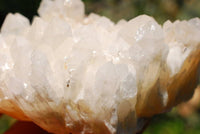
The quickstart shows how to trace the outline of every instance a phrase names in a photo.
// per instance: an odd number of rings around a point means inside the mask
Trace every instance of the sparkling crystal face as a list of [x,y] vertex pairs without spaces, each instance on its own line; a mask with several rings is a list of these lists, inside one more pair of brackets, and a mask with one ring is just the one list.
[[32,121],[48,131],[54,133],[88,133],[99,134],[106,133],[110,134],[117,133],[128,133],[133,134],[136,130],[136,121],[138,118],[149,117],[166,111],[181,102],[190,98],[199,78],[198,72],[200,59],[200,18],[195,18],[188,21],[165,22],[162,28],[153,18],[146,15],[139,16],[129,21],[122,20],[115,24],[107,18],[93,13],[88,16],[84,15],[84,5],[82,1],[78,0],[43,0],[38,10],[39,16],[34,17],[33,22],[30,24],[29,20],[20,14],[8,14],[1,29],[0,38],[0,111],[22,120]]

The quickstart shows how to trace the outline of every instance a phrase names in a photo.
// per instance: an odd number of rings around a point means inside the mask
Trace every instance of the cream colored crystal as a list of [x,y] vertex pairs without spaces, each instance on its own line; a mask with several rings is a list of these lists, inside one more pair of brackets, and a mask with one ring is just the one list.
[[167,21],[162,28],[153,18],[146,15],[139,16],[129,21],[122,20],[115,24],[107,18],[93,13],[88,16],[84,16],[84,6],[82,1],[78,0],[43,0],[38,10],[39,16],[35,16],[31,25],[27,18],[19,14],[8,14],[1,29],[0,42],[0,111],[22,120],[32,121],[48,131],[57,134],[71,133],[75,134],[84,133],[96,134],[133,133],[137,131],[137,119],[148,117],[164,112],[181,102],[190,98],[199,78],[198,74],[200,58],[200,19],[196,18],[188,21],[177,21],[173,23]]

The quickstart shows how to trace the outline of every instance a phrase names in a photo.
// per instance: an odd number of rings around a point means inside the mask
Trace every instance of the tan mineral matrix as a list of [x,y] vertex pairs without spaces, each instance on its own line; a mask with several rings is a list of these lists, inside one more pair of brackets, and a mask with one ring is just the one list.
[[32,121],[49,132],[57,134],[134,134],[137,130],[137,121],[158,114],[169,111],[172,107],[190,98],[198,84],[200,67],[200,19],[196,18],[186,21],[165,22],[162,27],[151,17],[146,15],[142,15],[132,19],[129,21],[121,20],[116,24],[107,18],[93,13],[87,16],[84,13],[84,5],[82,1],[78,0],[43,0],[38,10],[39,16],[35,16],[32,23],[25,17],[19,14],[8,14],[2,26],[0,36],[0,111],[21,120]]

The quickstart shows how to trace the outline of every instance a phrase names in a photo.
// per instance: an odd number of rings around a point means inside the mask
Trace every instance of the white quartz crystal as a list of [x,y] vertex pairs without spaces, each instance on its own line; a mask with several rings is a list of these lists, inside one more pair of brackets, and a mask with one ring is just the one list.
[[[0,36],[0,111],[22,120],[32,121],[48,131],[53,133],[62,134],[74,133],[75,134],[97,134],[132,133],[136,132],[136,122],[137,118],[148,117],[161,113],[175,105],[176,101],[171,97],[172,87],[179,91],[183,90],[181,85],[170,87],[170,84],[180,79],[175,77],[180,75],[179,71],[188,65],[184,64],[187,59],[195,59],[194,68],[185,71],[190,74],[189,70],[194,70],[194,74],[197,74],[198,66],[200,59],[200,19],[196,18],[188,21],[177,21],[173,23],[168,21],[162,27],[151,17],[144,15],[139,16],[129,21],[121,20],[116,24],[107,18],[93,13],[88,16],[84,15],[84,5],[82,1],[78,0],[42,0],[41,4],[38,11],[39,16],[35,16],[31,25],[26,17],[19,14],[8,14],[2,26]],[[180,99],[185,101],[185,97],[181,94]],[[190,79],[194,79],[193,74]],[[192,81],[197,81],[198,77]],[[194,92],[192,87],[190,92]],[[184,78],[187,76],[179,76]]]

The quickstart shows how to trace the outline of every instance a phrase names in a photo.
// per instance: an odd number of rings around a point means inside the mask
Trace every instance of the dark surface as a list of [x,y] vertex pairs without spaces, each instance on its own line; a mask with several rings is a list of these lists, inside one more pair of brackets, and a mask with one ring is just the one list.
[[21,122],[19,121],[15,123],[9,130],[4,133],[5,134],[51,134],[47,132],[42,129],[36,125],[30,122]]
[[4,21],[6,15],[11,12],[11,13],[15,13],[18,12],[29,18],[31,21],[32,19],[32,17],[37,14],[37,9],[39,6],[40,0],[0,0],[0,26],[3,22],[3,19]]

